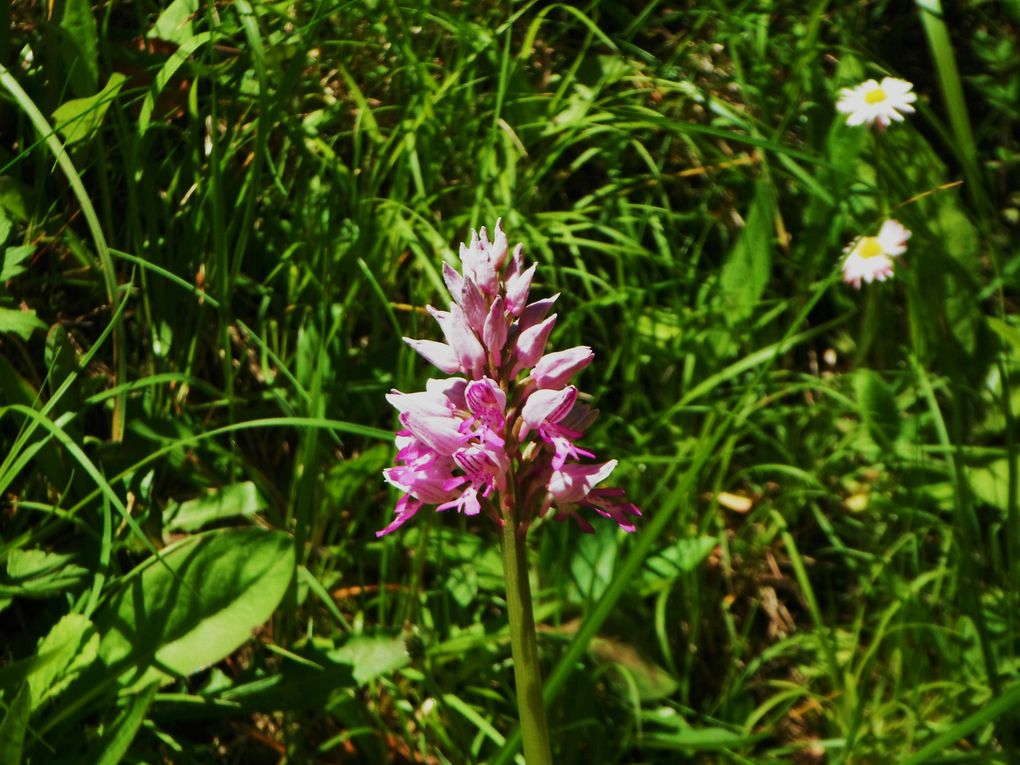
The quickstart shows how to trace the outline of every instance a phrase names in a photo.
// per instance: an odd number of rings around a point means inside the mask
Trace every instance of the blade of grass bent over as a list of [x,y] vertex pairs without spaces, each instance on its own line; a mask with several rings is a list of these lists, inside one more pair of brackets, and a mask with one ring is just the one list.
[[[115,269],[104,234],[97,215],[76,168],[46,118],[5,66],[0,62],[0,82],[11,94],[18,105],[26,114],[61,168],[81,208],[93,240],[111,309],[116,315],[113,335],[114,385],[118,384],[126,379],[126,351],[123,321],[117,310],[120,303]],[[111,427],[111,440],[118,442],[123,439],[125,423],[126,393],[116,397]]]

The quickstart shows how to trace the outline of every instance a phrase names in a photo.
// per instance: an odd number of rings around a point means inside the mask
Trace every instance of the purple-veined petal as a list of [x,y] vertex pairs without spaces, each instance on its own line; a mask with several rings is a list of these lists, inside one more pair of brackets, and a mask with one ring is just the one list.
[[466,405],[464,394],[468,381],[460,377],[441,378],[443,379],[431,378],[426,381],[426,391],[431,394],[444,396],[449,402],[454,409],[462,410],[466,409]]
[[604,489],[591,490],[583,504],[592,508],[605,517],[612,519],[620,528],[629,533],[636,531],[636,526],[630,518],[641,517],[641,512],[633,503],[628,501],[623,490],[618,488]]
[[489,377],[483,377],[482,379],[469,383],[465,390],[465,399],[468,411],[477,416],[497,416],[502,419],[507,400],[505,392],[501,390],[497,383]]
[[453,417],[417,416],[411,413],[406,413],[401,416],[401,421],[413,435],[438,454],[443,455],[451,455],[462,446],[464,438],[459,429],[459,419]]
[[484,444],[471,444],[456,453],[453,458],[457,466],[463,471],[472,485],[486,487],[485,497],[492,493],[492,489],[505,489],[505,477],[508,467],[508,459],[502,447],[497,448]]
[[529,397],[522,408],[521,415],[522,424],[520,438],[524,439],[530,429],[539,429],[547,423],[556,423],[568,414],[577,398],[577,390],[573,385],[559,390],[542,389],[534,391]]
[[395,508],[396,514],[396,518],[384,528],[375,532],[376,537],[379,538],[396,530],[413,517],[421,507],[422,503],[418,500],[409,496],[400,497]]
[[616,460],[610,460],[604,463],[587,465],[575,464],[565,465],[552,473],[548,485],[548,490],[554,501],[561,503],[576,503],[582,501],[591,491],[595,486],[609,476],[618,464]]
[[437,506],[437,511],[443,511],[447,509],[454,508],[463,513],[470,516],[476,515],[480,512],[481,508],[477,495],[477,489],[473,486],[469,486],[464,490],[462,494],[454,499]]

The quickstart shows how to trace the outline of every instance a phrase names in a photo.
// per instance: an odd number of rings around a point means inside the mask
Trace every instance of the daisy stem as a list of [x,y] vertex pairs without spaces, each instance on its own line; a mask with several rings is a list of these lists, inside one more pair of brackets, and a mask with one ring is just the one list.
[[513,663],[524,754],[527,765],[551,765],[552,761],[542,688],[542,680],[538,657],[536,633],[527,563],[526,531],[522,530],[512,516],[504,519],[502,531],[502,550]]

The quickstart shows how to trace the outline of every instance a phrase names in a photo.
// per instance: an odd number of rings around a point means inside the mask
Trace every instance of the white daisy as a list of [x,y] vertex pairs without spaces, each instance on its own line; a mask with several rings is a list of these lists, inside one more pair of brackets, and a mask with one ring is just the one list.
[[846,256],[842,266],[843,281],[859,289],[862,281],[868,284],[875,280],[884,281],[893,273],[893,259],[907,250],[906,244],[912,233],[896,220],[890,219],[884,222],[877,236],[858,237],[844,250]]
[[880,83],[871,79],[855,87],[841,89],[836,107],[838,111],[848,115],[847,124],[851,126],[876,124],[883,130],[892,121],[903,121],[903,114],[913,113],[915,108],[911,105],[916,99],[916,94],[912,92],[913,86],[909,81],[885,76]]

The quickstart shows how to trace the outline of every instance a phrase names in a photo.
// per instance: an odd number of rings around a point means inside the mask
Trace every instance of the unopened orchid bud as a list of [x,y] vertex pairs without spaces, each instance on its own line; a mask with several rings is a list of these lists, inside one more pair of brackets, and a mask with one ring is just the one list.
[[499,367],[502,363],[502,352],[508,335],[509,327],[502,297],[497,296],[493,302],[484,323],[483,332],[483,341],[491,356],[494,366]]
[[484,326],[485,319],[488,313],[488,305],[481,291],[472,279],[464,279],[459,293],[455,298],[456,302],[463,310],[470,328],[480,336]]
[[508,279],[506,285],[507,309],[513,316],[520,316],[525,309],[532,280],[538,264],[532,264],[529,268]]
[[494,229],[494,238],[488,249],[489,260],[493,268],[498,272],[504,265],[508,251],[508,240],[502,228],[501,219],[496,222]]
[[551,297],[528,304],[524,309],[515,325],[518,332],[522,332],[544,320],[550,310],[559,297],[559,292]]

